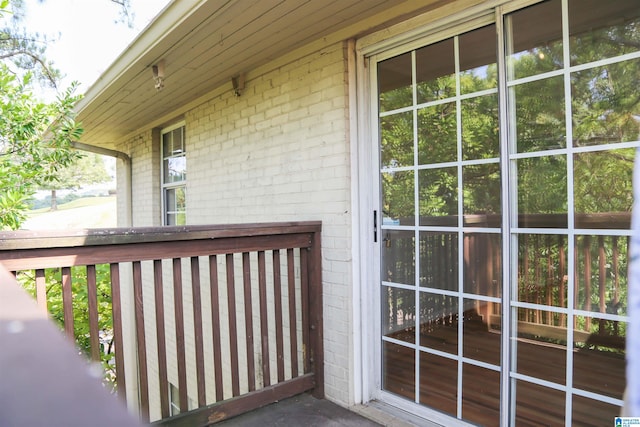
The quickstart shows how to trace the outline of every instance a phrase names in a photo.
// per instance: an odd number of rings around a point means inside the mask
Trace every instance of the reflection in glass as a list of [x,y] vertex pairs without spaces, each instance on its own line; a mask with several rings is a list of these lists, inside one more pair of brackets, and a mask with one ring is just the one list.
[[498,163],[484,164],[467,166],[463,166],[463,207],[465,215],[486,215],[499,214],[501,205],[500,194],[501,190],[500,171],[500,167]]
[[415,284],[415,240],[413,231],[382,230],[382,254],[381,277],[383,281],[406,284]]
[[617,56],[636,51],[640,40],[640,8],[637,2],[621,0],[611,0],[604,2],[600,0],[570,0],[569,4],[569,28],[571,61],[572,65],[581,64]]
[[[556,155],[517,160],[518,212],[520,216],[519,220],[521,226],[551,228],[566,227],[567,199],[567,168],[565,155]],[[565,214],[560,216],[545,215],[531,216],[537,214],[561,214]]]
[[[519,308],[517,312],[517,335],[519,339],[517,343],[517,372],[526,375],[560,384],[564,384],[566,380],[566,359],[567,337],[566,327],[556,327],[567,324],[566,314],[548,312],[543,310]],[[553,319],[553,324],[546,324],[545,320],[549,318]]]
[[163,134],[163,157],[167,157],[179,155],[184,154],[185,150],[184,145],[184,139],[183,137],[184,127],[180,127],[168,132]]
[[[630,229],[630,222],[631,210],[633,203],[633,192],[632,183],[635,152],[634,148],[581,153],[574,154],[574,199],[576,224],[577,228],[603,228]],[[588,216],[583,214],[594,214]]]
[[497,75],[496,60],[497,56],[496,47],[496,30],[494,24],[465,33],[459,36],[460,76],[461,93],[465,94],[497,87]]
[[420,403],[452,415],[456,417],[457,397],[457,361],[449,359],[424,352],[420,352]]
[[456,113],[456,106],[455,102],[451,102],[423,108],[418,111],[418,160],[419,164],[432,164],[446,162],[451,162],[457,160],[457,136]]
[[164,183],[167,184],[186,180],[186,156],[181,156],[179,157],[171,157],[164,160]]
[[485,426],[500,426],[500,372],[487,369],[464,363],[463,369],[462,412],[462,418],[475,424]]
[[383,168],[409,166],[414,164],[413,125],[413,113],[409,112],[380,117],[380,148],[381,164]]
[[623,322],[576,316],[574,336],[574,387],[584,390],[622,399],[625,385],[625,356],[627,323]]
[[167,189],[165,193],[166,195],[166,211],[169,212],[183,211],[186,206],[186,195],[184,186],[179,186],[181,187],[176,187]]
[[383,341],[382,346],[382,364],[383,368],[382,377],[382,388],[386,391],[399,395],[412,400],[415,400],[415,352],[413,349]]
[[417,100],[418,104],[452,97],[456,95],[455,72],[454,49],[453,39],[451,38],[416,50],[416,58]]
[[621,412],[621,408],[618,406],[576,395],[573,395],[572,410],[572,425],[581,426],[595,425],[596,426],[604,426],[611,425],[612,420],[619,416]]
[[420,346],[429,348],[453,354],[457,354],[458,350],[458,301],[457,297],[421,292],[420,295]]
[[381,112],[389,111],[408,106],[412,104],[412,79],[411,72],[412,68],[411,61],[411,53],[404,54],[378,63],[379,108]]
[[413,225],[415,222],[415,211],[414,206],[415,202],[414,185],[414,171],[398,171],[396,172],[385,172],[381,173],[382,197],[382,205],[383,223],[388,223],[394,225]]
[[501,322],[501,304],[479,300],[465,299],[464,304],[463,341],[463,355],[464,357],[488,363],[496,366],[500,366]]
[[419,171],[420,219],[420,225],[457,225],[458,202],[458,192],[457,167],[450,167],[448,168],[427,169]]
[[[518,301],[550,306],[567,307],[568,289],[567,238],[563,235],[531,234],[520,234],[518,238],[518,288],[517,295]],[[527,321],[559,326],[567,326],[562,323],[564,316],[550,312],[545,312],[546,319],[541,318],[541,311],[527,311]]]
[[383,335],[399,340],[411,343],[415,343],[415,291],[392,287],[382,286],[382,292],[383,314],[382,319]]
[[576,308],[582,310],[603,313],[623,315],[627,315],[628,267],[628,256],[629,237],[621,236],[586,236],[576,236],[575,242],[576,248]]
[[493,297],[501,297],[501,248],[502,240],[500,234],[478,233],[464,233],[464,292]]
[[566,147],[565,113],[564,102],[564,85],[562,75],[518,85],[510,89],[515,103],[515,123],[513,123],[517,149],[519,153],[562,148]]
[[453,290],[458,290],[458,233],[420,232],[420,286],[438,289]]
[[497,94],[492,94],[461,100],[462,149],[463,159],[466,160],[496,158],[499,156],[498,115],[498,98]]
[[635,59],[576,72],[571,74],[572,102],[573,141],[574,146],[587,146],[620,142],[637,141],[640,135],[640,99],[637,95],[638,85],[640,78],[640,59]]
[[516,426],[565,426],[565,392],[545,387],[524,381],[518,380],[514,380],[514,392],[516,396],[515,413]]
[[550,0],[512,13],[507,16],[506,27],[513,30],[507,37],[509,54],[507,59],[508,65],[508,76],[510,80],[517,79],[555,70],[563,67],[562,37],[561,0]]

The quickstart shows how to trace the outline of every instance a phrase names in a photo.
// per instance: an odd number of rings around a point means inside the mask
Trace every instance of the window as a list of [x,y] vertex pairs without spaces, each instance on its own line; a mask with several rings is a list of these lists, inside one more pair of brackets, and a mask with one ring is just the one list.
[[163,204],[163,225],[186,225],[186,160],[185,137],[185,127],[183,123],[169,128],[162,130],[162,182]]

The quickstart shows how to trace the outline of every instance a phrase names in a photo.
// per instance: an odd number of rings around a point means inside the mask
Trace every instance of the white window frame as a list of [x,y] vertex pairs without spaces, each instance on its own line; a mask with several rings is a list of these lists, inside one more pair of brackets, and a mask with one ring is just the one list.
[[[170,225],[168,219],[168,215],[172,214],[175,215],[182,214],[186,216],[186,201],[184,211],[169,211],[167,208],[167,191],[183,187],[186,195],[187,180],[176,181],[168,183],[165,182],[165,159],[184,157],[186,163],[186,126],[184,120],[171,126],[162,129],[160,137],[160,162],[161,166],[160,170],[162,213],[162,225],[166,226]],[[182,129],[183,151],[179,154],[175,154],[165,157],[164,152],[164,136],[180,128]],[[176,224],[180,226],[185,224]]]

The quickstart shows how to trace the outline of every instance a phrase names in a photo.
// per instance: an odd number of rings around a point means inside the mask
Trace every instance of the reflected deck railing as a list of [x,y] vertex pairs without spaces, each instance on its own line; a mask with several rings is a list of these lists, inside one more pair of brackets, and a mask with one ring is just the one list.
[[[625,345],[625,332],[615,318],[626,315],[626,300],[629,236],[625,231],[630,229],[631,213],[605,213],[601,214],[576,214],[573,219],[574,231],[573,254],[569,254],[568,214],[521,215],[518,219],[519,234],[513,250],[517,253],[517,283],[511,283],[511,298],[526,304],[517,311],[518,331],[519,335],[566,341],[568,324],[572,322],[574,342],[583,345],[599,345],[622,351]],[[434,229],[420,233],[420,241],[416,242],[413,230],[389,228],[382,230],[383,246],[383,282],[412,284],[416,280],[415,267],[419,265],[420,287],[457,292],[459,285],[459,275],[463,273],[462,286],[464,293],[496,298],[502,297],[502,238],[500,232],[478,231],[482,228],[501,229],[501,215],[466,215],[462,220],[469,231],[465,231],[461,242],[457,231],[438,231]],[[414,301],[394,294],[403,290],[389,288],[389,319],[382,319],[391,333],[407,326],[432,322],[442,323],[456,321],[459,311],[457,299],[424,292],[420,306],[423,313],[414,313]],[[473,307],[465,306],[463,310],[473,316],[478,315],[490,329],[501,329],[501,304],[476,301]],[[456,216],[420,217],[420,226],[457,226],[460,219]],[[566,314],[545,307],[567,308],[572,306],[575,317],[570,320]],[[414,218],[396,220],[397,225],[413,225]],[[570,267],[572,271],[573,283],[568,282]]]
[[[0,232],[0,263],[28,288],[31,279],[40,309],[60,318],[65,335],[76,339],[88,336],[90,357],[95,361],[106,360],[106,367],[115,367],[113,381],[118,394],[145,420],[165,425],[207,425],[311,389],[316,397],[324,396],[320,222],[292,222],[284,223],[91,230],[72,232]],[[62,304],[48,304],[46,295],[60,291]],[[88,334],[77,327],[88,318]],[[112,306],[105,323],[104,305],[110,302]],[[100,284],[106,280],[106,292]]]

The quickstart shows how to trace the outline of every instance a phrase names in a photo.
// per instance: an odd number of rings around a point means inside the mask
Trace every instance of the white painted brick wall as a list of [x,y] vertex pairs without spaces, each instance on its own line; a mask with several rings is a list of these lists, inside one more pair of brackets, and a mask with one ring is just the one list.
[[[264,68],[271,71],[252,71],[247,76],[246,88],[240,97],[235,97],[230,89],[186,113],[187,183],[187,220],[189,224],[207,224],[286,221],[321,220],[323,224],[324,329],[326,394],[328,398],[347,404],[353,403],[353,386],[349,372],[353,356],[350,320],[351,294],[351,241],[350,158],[347,123],[348,118],[345,48],[341,42],[307,54],[297,60],[284,64],[273,63]],[[126,150],[133,158],[132,173],[133,224],[137,226],[160,224],[159,155],[149,130],[126,143]]]

